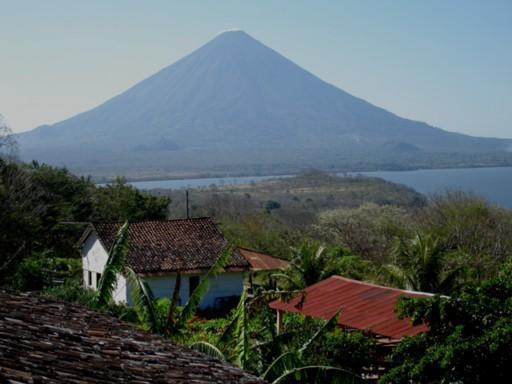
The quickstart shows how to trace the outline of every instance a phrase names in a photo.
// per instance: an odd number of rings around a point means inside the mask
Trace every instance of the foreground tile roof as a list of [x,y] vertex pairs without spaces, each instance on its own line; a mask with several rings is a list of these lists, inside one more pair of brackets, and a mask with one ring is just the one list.
[[394,340],[400,339],[406,336],[410,336],[429,330],[426,325],[412,326],[409,319],[398,319],[395,309],[398,298],[402,296],[415,297],[429,297],[433,295],[427,293],[413,292],[381,286],[337,276],[333,276],[306,288],[304,296],[299,295],[288,302],[278,300],[269,304],[271,308],[289,312],[300,313],[304,315],[318,318],[329,319],[341,308],[341,313],[337,322],[345,328],[362,330],[379,337],[384,337]]
[[[189,271],[206,270],[210,268],[225,249],[227,245],[227,241],[218,227],[211,218],[195,218],[191,219],[148,221],[130,223],[128,236],[129,242],[129,253],[127,257],[127,264],[138,273],[153,273],[179,271]],[[96,232],[107,251],[111,248],[116,234],[122,223],[98,223],[91,226],[82,237],[82,243],[92,231]],[[233,252],[230,260],[226,266],[225,270],[247,270],[251,265],[237,252]]]
[[248,261],[251,266],[251,270],[255,271],[276,270],[287,267],[289,263],[286,261],[267,254],[255,251],[250,249],[240,247],[236,250]]
[[0,290],[0,382],[17,383],[163,383],[263,383],[263,381],[237,368],[175,344],[158,336],[141,331],[109,315],[92,311],[79,306],[30,294],[13,293]]

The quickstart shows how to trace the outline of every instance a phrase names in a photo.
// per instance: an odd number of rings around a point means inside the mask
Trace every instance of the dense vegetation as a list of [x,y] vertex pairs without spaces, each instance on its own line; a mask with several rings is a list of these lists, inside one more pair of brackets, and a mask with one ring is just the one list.
[[129,186],[121,179],[106,187],[97,187],[87,178],[73,176],[65,169],[61,169],[35,163],[21,164],[0,159],[0,285],[10,285],[22,289],[40,289],[66,270],[79,268],[78,253],[75,244],[89,221],[112,221],[154,219],[166,218],[169,199],[155,197],[144,194]]
[[[102,274],[99,294],[82,288],[79,257],[75,244],[88,221],[127,221],[182,216],[181,192],[155,191],[151,194],[139,192],[120,179],[107,186],[96,186],[88,178],[76,177],[65,170],[35,163],[25,164],[0,159],[0,286],[25,290],[43,290],[48,294],[112,313],[153,332],[157,332],[199,350],[232,362],[271,381],[292,382],[299,380],[331,382],[336,377],[356,383],[375,362],[377,347],[373,340],[360,333],[342,331],[333,324],[293,315],[284,316],[284,333],[275,335],[275,314],[266,307],[270,300],[291,295],[311,284],[334,274],[400,287],[442,294],[428,299],[403,301],[399,313],[430,324],[431,331],[427,334],[405,339],[387,359],[391,368],[381,382],[399,383],[416,382],[488,382],[493,376],[505,381],[512,352],[512,266],[512,213],[473,196],[458,192],[449,192],[426,199],[411,190],[374,179],[356,177],[338,178],[322,174],[309,174],[298,177],[233,188],[209,188],[192,192],[193,215],[214,215],[221,223],[225,234],[233,244],[256,248],[289,259],[290,267],[273,276],[256,279],[233,311],[212,317],[196,313],[197,302],[208,287],[201,285],[191,302],[179,308],[172,298],[154,300],[142,281],[122,264],[127,244],[121,233],[109,259],[110,271]],[[113,305],[109,298],[113,276],[120,271],[126,274],[138,289],[135,308]]]

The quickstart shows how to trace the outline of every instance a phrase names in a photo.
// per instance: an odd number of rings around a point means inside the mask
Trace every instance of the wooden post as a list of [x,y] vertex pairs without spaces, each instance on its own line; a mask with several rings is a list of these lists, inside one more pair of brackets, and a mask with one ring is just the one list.
[[283,318],[282,320],[283,314],[281,310],[276,310],[276,334],[278,335],[282,332],[283,322]]
[[186,218],[188,219],[190,218],[189,207],[189,192],[190,191],[186,190]]

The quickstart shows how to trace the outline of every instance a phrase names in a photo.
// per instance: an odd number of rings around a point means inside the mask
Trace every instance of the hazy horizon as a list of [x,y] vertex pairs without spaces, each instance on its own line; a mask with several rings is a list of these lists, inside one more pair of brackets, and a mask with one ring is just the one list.
[[0,77],[0,110],[16,133],[62,120],[94,107],[189,53],[225,29],[240,28],[326,81],[372,103],[403,117],[426,122],[450,131],[489,137],[512,137],[510,122],[512,107],[512,52],[507,44],[512,36],[512,3],[505,1],[489,3],[453,1],[448,4],[440,1],[413,4],[403,1],[386,4],[375,2],[314,3],[292,2],[245,4],[228,1],[204,4],[176,4],[158,1],[150,3],[124,2],[122,6],[95,1],[84,4],[69,4],[61,0],[44,4],[35,1],[1,2],[3,17],[0,32],[5,38],[0,41],[3,62]]

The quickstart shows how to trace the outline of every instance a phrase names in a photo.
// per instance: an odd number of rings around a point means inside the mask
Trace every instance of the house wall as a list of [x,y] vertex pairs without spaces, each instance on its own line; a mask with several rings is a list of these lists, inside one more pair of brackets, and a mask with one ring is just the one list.
[[[108,259],[108,253],[103,246],[95,233],[92,233],[83,244],[82,251],[83,282],[85,286],[92,289],[96,289],[99,282],[97,273],[102,274]],[[126,286],[127,283],[125,278],[121,275],[119,275],[117,281],[116,287],[113,295],[114,301],[118,303],[127,302],[128,296]],[[92,281],[89,286],[89,272],[92,272]]]
[[[82,253],[82,258],[84,285],[95,290],[97,286],[97,273],[103,273],[104,268],[108,258],[108,253],[103,246],[96,234],[92,233],[83,244]],[[243,289],[244,279],[244,272],[225,272],[215,278],[210,278],[210,289],[200,304],[200,308],[215,307],[217,298],[235,296],[240,296]],[[156,299],[157,298],[164,297],[171,298],[172,296],[176,279],[176,273],[160,276],[144,276],[143,280],[147,282]],[[125,278],[119,274],[114,296],[115,302],[131,304],[130,289]],[[180,297],[180,304],[184,306],[190,294],[189,289],[189,277],[195,275],[189,275],[183,274],[181,278]],[[88,274],[90,270],[92,273],[92,284],[88,285]]]
[[[215,307],[217,298],[221,298],[233,296],[240,296],[243,289],[244,275],[242,272],[225,272],[215,278],[210,278],[210,289],[201,302],[199,307],[203,309],[210,307]],[[171,274],[162,276],[146,276],[143,278],[148,284],[156,298],[164,297],[171,298],[173,293],[176,279],[176,274]],[[196,275],[188,275],[184,274],[181,276],[180,297],[180,305],[184,305],[188,299],[191,293],[189,290],[189,278]]]

